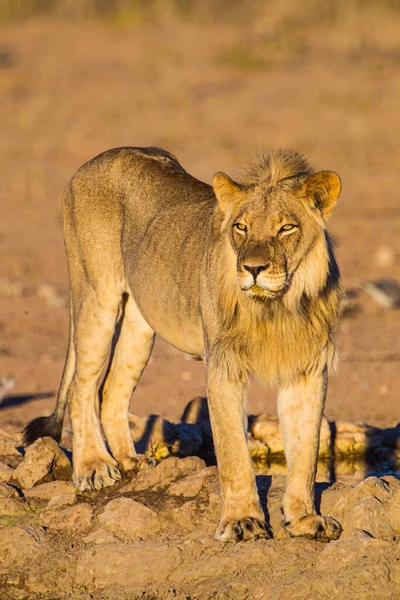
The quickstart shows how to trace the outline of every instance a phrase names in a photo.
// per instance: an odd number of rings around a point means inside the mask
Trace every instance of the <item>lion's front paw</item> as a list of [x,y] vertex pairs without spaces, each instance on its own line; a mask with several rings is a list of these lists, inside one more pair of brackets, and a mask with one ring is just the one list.
[[220,524],[214,536],[217,541],[227,542],[231,541],[235,542],[242,541],[247,541],[253,539],[267,538],[271,537],[264,522],[260,519],[253,517],[248,517],[243,519],[224,522]]
[[75,468],[74,479],[74,484],[79,490],[84,491],[100,490],[100,489],[114,485],[117,480],[121,479],[121,474],[115,461],[111,457],[108,461],[100,460],[92,461],[84,465],[79,468]]
[[300,536],[319,541],[326,542],[338,539],[342,533],[342,528],[338,521],[337,521],[331,517],[327,517],[316,515],[309,515],[302,518],[298,521],[292,524],[288,524],[284,528],[290,537],[295,537]]

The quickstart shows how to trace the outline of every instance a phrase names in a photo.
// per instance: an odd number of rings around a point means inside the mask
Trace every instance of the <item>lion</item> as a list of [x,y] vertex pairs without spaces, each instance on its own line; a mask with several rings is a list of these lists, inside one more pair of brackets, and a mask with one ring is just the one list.
[[315,172],[303,156],[292,150],[271,150],[248,168],[239,182],[218,171],[211,186],[188,174],[173,155],[161,149],[124,147],[106,151],[82,166],[67,185],[63,197],[63,226],[70,281],[70,327],[68,352],[55,410],[51,416],[33,420],[25,429],[26,444],[48,434],[59,442],[66,405],[70,407],[73,435],[74,485],[83,492],[113,485],[124,471],[137,470],[143,458],[135,454],[127,418],[131,395],[149,359],[156,333],[180,350],[205,361],[208,401],[221,489],[222,515],[214,537],[220,541],[257,539],[270,536],[256,488],[254,472],[247,442],[247,392],[250,375],[278,387],[278,411],[287,461],[287,477],[283,503],[283,526],[288,534],[327,541],[338,538],[342,528],[334,518],[316,515],[313,495],[321,421],[327,389],[328,371],[335,361],[335,331],[342,295],[340,277],[326,225],[341,191],[340,177],[332,171]]

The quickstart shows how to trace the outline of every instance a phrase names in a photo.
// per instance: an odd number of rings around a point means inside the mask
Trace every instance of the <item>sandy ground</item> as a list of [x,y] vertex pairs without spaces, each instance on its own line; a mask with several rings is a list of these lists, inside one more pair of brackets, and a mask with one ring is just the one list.
[[[336,170],[343,179],[343,195],[330,225],[346,287],[351,289],[359,280],[400,279],[400,163],[399,138],[400,62],[398,56],[398,23],[384,12],[376,19],[371,16],[334,24],[291,25],[288,31],[275,20],[260,19],[250,23],[186,22],[172,19],[156,24],[141,23],[121,28],[102,22],[79,24],[41,20],[1,26],[0,110],[1,188],[0,375],[13,375],[17,385],[0,412],[1,427],[16,431],[32,417],[50,412],[61,375],[67,340],[67,279],[60,220],[60,199],[63,186],[81,164],[105,149],[123,145],[161,145],[176,154],[188,171],[209,183],[215,171],[222,169],[235,176],[246,161],[266,147],[290,146],[304,151],[317,166]],[[399,420],[398,397],[400,386],[400,312],[381,308],[360,291],[355,312],[342,320],[339,331],[341,364],[338,376],[330,381],[326,413],[330,419],[365,421],[378,426],[390,426]],[[132,410],[141,415],[157,412],[176,420],[190,397],[205,393],[202,363],[191,362],[160,339],[132,402]],[[250,393],[250,412],[276,414],[275,390],[265,390],[255,384]],[[270,29],[275,21],[277,34],[273,37]]]

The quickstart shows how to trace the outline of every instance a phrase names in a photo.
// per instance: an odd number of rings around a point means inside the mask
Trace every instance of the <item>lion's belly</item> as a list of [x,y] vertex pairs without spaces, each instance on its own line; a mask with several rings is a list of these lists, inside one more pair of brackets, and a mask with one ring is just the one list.
[[204,352],[204,344],[203,333],[201,327],[197,327],[190,323],[182,324],[182,322],[174,322],[173,318],[163,321],[156,316],[153,320],[150,315],[148,319],[149,324],[156,332],[161,337],[180,350],[188,354],[198,357],[202,357]]
[[160,311],[147,304],[139,302],[137,303],[143,316],[155,333],[180,350],[194,356],[202,357],[204,350],[204,341],[202,328],[200,320],[197,322],[185,317],[182,313],[178,315],[165,309]]
[[140,270],[133,274],[129,282],[130,291],[143,317],[154,331],[158,335],[180,350],[189,354],[202,357],[204,350],[204,339],[199,307],[197,302],[198,294],[192,290],[186,295],[176,287],[176,282],[172,281],[166,271],[162,277],[151,277],[152,269],[147,264],[147,274],[143,275],[144,271]]

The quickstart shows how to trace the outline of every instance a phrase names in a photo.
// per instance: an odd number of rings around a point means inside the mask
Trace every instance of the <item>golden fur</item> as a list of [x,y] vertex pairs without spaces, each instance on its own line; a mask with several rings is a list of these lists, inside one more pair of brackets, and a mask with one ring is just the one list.
[[[340,534],[340,526],[332,519],[316,516],[312,496],[320,424],[326,392],[327,371],[335,359],[334,331],[341,299],[340,278],[325,225],[340,192],[339,176],[327,170],[315,174],[305,159],[293,150],[270,151],[246,171],[238,184],[222,173],[215,174],[213,188],[191,177],[171,154],[157,148],[123,148],[105,152],[82,167],[67,186],[63,204],[64,233],[71,284],[70,337],[68,354],[55,412],[50,417],[33,421],[26,429],[26,442],[47,434],[59,439],[67,400],[70,406],[74,437],[74,482],[82,491],[113,484],[122,471],[137,468],[138,460],[130,438],[127,415],[131,394],[149,358],[156,332],[181,350],[205,359],[210,414],[220,476],[223,512],[216,536],[219,540],[256,538],[267,535],[246,440],[246,397],[249,374],[279,386],[278,404],[288,464],[288,481],[283,505],[286,529],[291,534],[331,540]],[[110,361],[101,388],[101,421],[113,457],[106,450],[98,416],[98,389],[106,362]]]

